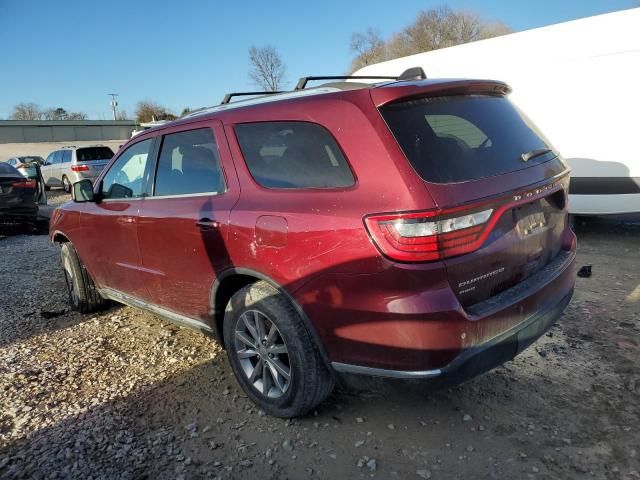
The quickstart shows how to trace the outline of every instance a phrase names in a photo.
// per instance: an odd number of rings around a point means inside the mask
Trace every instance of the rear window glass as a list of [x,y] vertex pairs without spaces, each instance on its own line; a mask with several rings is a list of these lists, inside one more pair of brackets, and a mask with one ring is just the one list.
[[13,175],[18,174],[18,171],[12,166],[6,163],[0,163],[0,174],[11,174]]
[[267,188],[330,188],[347,187],[354,184],[354,177],[340,149],[333,138],[322,126],[307,122],[261,122],[236,125],[236,134],[247,165],[256,182]]
[[108,147],[89,147],[87,148],[81,148],[76,150],[76,156],[78,162],[86,162],[102,160],[110,160],[114,154],[112,150]]
[[555,156],[553,152],[537,155],[523,162],[522,154],[552,148],[528,118],[514,107],[509,100],[503,97],[485,96],[448,97],[427,98],[387,105],[381,108],[381,113],[411,164],[423,179],[436,183],[460,182],[498,175],[522,169],[546,161]]

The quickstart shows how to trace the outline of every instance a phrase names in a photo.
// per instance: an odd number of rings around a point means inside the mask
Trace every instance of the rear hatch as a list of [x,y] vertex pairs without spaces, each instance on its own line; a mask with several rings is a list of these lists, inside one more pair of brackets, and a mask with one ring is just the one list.
[[110,148],[105,146],[95,146],[91,147],[77,148],[76,155],[77,162],[72,169],[88,177],[97,177],[108,163],[114,154]]
[[424,217],[405,218],[392,233],[397,241],[404,245],[411,244],[414,252],[426,251],[419,260],[439,259],[445,263],[450,284],[464,307],[483,301],[520,282],[543,268],[556,257],[562,248],[566,219],[568,168],[529,119],[505,98],[509,88],[500,83],[483,82],[476,85],[468,83],[462,88],[431,92],[427,96],[414,94],[409,98],[400,98],[380,106],[380,111],[406,157],[423,181],[438,209]]

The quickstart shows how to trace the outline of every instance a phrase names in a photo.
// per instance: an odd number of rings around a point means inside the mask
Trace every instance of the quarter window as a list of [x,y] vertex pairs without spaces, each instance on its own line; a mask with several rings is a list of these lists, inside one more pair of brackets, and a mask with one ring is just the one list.
[[159,196],[195,194],[206,193],[219,193],[225,191],[225,184],[221,169],[218,149],[211,128],[199,129],[170,134],[164,136],[160,153],[156,175],[154,196]]
[[354,177],[340,149],[328,131],[319,125],[307,122],[261,122],[237,125],[235,130],[246,164],[257,183],[265,187],[286,189],[297,188],[330,188],[347,187],[354,184]]
[[102,196],[106,199],[133,198],[141,197],[143,193],[143,189],[144,177],[152,144],[152,139],[146,139],[131,146],[121,154],[105,176],[102,183]]

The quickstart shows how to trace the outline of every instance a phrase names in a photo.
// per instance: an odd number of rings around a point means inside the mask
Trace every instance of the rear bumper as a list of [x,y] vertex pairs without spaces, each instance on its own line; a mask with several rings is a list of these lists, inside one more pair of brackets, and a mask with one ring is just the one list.
[[417,265],[396,265],[379,274],[365,275],[331,274],[305,284],[294,296],[315,329],[334,371],[400,378],[434,378],[472,370],[468,362],[494,366],[516,355],[526,345],[525,336],[529,335],[529,344],[542,335],[562,312],[571,297],[575,282],[574,262],[575,249],[562,250],[546,267],[515,286],[487,300],[468,307],[463,307],[450,287],[444,268],[436,263]]
[[36,222],[38,218],[38,208],[36,207],[35,209],[31,208],[23,209],[24,208],[7,210],[0,209],[0,226],[9,226]]
[[484,343],[465,350],[461,353],[451,362],[442,368],[418,371],[410,371],[383,369],[334,362],[330,365],[337,372],[341,374],[352,374],[411,380],[435,379],[442,385],[459,383],[488,371],[512,359],[548,331],[561,315],[572,298],[573,290],[556,304],[551,306],[547,310],[538,312],[523,322],[498,336]]

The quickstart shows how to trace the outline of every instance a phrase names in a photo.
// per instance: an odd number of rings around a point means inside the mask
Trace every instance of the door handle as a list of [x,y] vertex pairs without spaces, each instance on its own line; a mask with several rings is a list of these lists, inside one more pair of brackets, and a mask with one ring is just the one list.
[[219,228],[220,224],[219,222],[210,219],[205,217],[200,219],[196,221],[196,225],[203,231],[216,229]]

